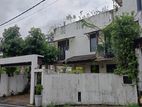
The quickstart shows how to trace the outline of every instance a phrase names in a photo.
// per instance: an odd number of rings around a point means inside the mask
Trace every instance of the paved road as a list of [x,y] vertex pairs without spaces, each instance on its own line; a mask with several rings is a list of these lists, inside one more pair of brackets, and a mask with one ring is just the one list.
[[4,104],[0,104],[0,107],[26,107],[24,106],[20,106],[10,105]]

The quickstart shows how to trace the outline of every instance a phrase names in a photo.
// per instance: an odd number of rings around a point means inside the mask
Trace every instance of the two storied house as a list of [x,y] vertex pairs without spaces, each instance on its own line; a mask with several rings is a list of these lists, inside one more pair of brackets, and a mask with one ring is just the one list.
[[[99,48],[100,45],[101,47],[102,42],[105,42],[105,39],[102,34],[102,29],[103,29],[112,22],[112,21],[116,15],[120,15],[124,12],[128,12],[129,13],[133,11],[136,12],[137,10],[137,1],[131,0],[116,0],[116,3],[118,3],[118,9],[115,8],[111,10],[97,14],[88,18],[83,19],[54,29],[53,39],[54,45],[55,43],[58,48],[60,53],[59,53],[57,66],[58,70],[65,66],[71,67],[71,69],[81,69],[83,72],[88,73],[112,73],[116,67],[116,63],[112,53],[108,52],[107,49],[102,49],[101,52],[102,53],[98,52]],[[132,5],[131,9],[127,9],[131,6]]]
[[113,11],[109,11],[104,13],[103,13],[81,20],[55,29],[54,36],[54,42],[58,48],[60,53],[59,52],[58,61],[58,65],[66,64],[72,68],[73,69],[79,68],[83,70],[83,72],[93,72],[97,73],[102,72],[111,72],[112,70],[115,66],[115,64],[112,58],[103,57],[105,56],[105,53],[102,54],[104,55],[98,56],[97,52],[97,48],[100,41],[99,39],[101,38],[104,39],[102,35],[101,37],[101,29],[102,29],[110,23],[112,22],[113,18]]

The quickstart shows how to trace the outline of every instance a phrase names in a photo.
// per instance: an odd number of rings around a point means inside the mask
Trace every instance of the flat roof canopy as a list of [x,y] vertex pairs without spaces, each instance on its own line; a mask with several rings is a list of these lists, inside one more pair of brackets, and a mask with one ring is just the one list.
[[34,54],[32,55],[18,56],[14,57],[2,58],[0,58],[0,66],[13,66],[26,65],[31,65],[32,61],[36,60],[35,59],[39,60],[37,62],[41,64],[42,61],[41,61],[43,57],[44,56]]

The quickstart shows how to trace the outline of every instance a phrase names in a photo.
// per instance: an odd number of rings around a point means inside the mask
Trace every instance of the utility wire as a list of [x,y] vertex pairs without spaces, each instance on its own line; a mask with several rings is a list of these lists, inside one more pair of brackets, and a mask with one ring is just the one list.
[[39,5],[43,2],[47,0],[43,0],[41,1],[30,8],[21,13],[7,21],[1,24],[0,25],[1,26],[2,26],[12,21],[26,13]]
[[22,18],[14,22],[7,24],[4,25],[6,26],[11,25],[15,23],[19,22],[30,17],[31,16],[32,16],[41,11],[53,5],[60,0],[56,0],[54,1],[46,6],[47,7],[44,7],[40,9],[35,12],[33,12],[33,13]]

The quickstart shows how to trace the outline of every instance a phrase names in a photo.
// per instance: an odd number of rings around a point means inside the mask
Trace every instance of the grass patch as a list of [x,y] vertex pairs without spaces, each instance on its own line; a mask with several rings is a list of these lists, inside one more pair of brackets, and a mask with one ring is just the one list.
[[139,105],[137,104],[130,104],[126,107],[139,107]]

